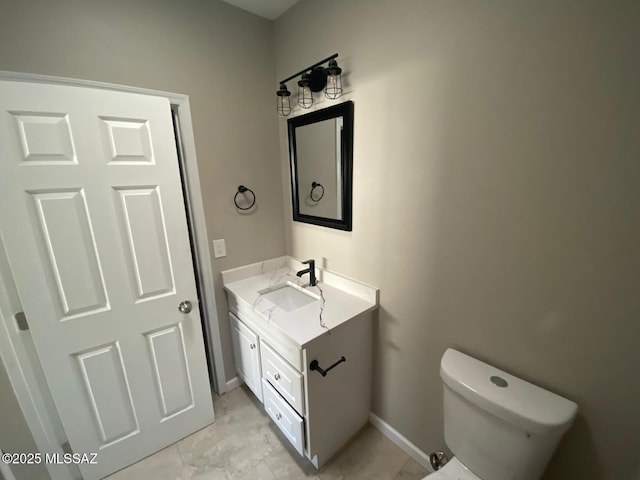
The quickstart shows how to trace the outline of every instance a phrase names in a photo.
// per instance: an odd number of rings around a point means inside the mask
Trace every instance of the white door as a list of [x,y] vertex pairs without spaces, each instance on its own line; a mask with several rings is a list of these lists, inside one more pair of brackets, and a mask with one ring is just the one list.
[[[0,230],[22,305],[53,397],[74,453],[97,453],[98,465],[80,465],[85,479],[104,477],[213,422],[213,411],[169,102],[163,98],[87,88],[2,81],[0,85]],[[181,313],[178,308],[181,301],[189,301],[194,306],[190,313]]]

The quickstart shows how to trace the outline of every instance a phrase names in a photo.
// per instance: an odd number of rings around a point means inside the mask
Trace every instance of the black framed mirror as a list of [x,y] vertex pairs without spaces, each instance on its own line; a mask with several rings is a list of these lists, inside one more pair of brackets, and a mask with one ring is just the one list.
[[334,106],[289,119],[288,126],[293,220],[348,231],[352,230],[353,121],[354,115],[353,102],[349,101]]

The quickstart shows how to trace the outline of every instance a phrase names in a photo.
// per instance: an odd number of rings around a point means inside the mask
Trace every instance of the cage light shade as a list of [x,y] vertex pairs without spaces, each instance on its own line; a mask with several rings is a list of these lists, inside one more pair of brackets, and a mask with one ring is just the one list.
[[280,89],[276,92],[277,96],[277,112],[282,116],[287,116],[291,113],[290,96],[291,94],[288,90],[285,84],[280,84]]
[[302,75],[300,82],[298,81],[299,90],[298,91],[298,99],[297,101],[299,106],[306,109],[310,108],[313,104],[313,96],[312,91],[310,85],[310,76],[306,73]]
[[325,96],[330,99],[336,99],[340,97],[343,93],[342,82],[342,76],[341,78],[342,69],[340,68],[335,60],[330,60],[327,70],[327,81],[325,89]]

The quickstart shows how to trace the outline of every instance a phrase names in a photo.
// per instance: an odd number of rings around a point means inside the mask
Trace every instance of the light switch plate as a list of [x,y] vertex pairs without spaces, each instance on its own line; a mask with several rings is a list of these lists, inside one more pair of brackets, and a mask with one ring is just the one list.
[[217,258],[225,257],[226,255],[226,251],[225,240],[223,239],[222,239],[213,240],[214,257]]

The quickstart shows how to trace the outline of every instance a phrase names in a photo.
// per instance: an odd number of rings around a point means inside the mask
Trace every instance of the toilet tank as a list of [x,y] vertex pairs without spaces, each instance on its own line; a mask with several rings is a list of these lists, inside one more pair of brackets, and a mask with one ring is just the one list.
[[455,350],[449,348],[442,358],[440,372],[444,385],[444,419],[445,441],[458,460],[483,480],[535,480],[539,479],[564,433],[568,430],[577,412],[577,405],[573,402],[509,374]]

